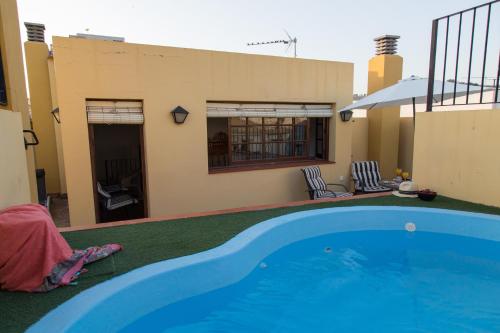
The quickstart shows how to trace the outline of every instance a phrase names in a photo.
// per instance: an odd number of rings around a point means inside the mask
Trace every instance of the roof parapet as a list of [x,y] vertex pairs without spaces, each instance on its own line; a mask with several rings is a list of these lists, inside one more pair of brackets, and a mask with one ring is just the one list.
[[102,35],[86,34],[82,33],[78,33],[75,35],[71,35],[68,37],[73,38],[79,38],[84,39],[99,40],[108,41],[121,42],[125,42],[125,38],[123,37],[110,36]]

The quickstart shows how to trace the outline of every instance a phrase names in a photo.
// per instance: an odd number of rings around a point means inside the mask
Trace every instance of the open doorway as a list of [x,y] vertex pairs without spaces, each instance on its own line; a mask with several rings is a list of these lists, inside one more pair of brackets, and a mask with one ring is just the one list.
[[[122,123],[113,123],[113,119],[106,121],[110,124],[95,123],[97,108],[91,108],[87,107],[89,122],[89,137],[90,141],[95,205],[97,222],[106,222],[142,218],[147,217],[147,207],[145,185],[145,164],[143,142],[143,124],[123,123],[123,115],[121,119]],[[111,113],[119,113],[120,108],[116,108]]]

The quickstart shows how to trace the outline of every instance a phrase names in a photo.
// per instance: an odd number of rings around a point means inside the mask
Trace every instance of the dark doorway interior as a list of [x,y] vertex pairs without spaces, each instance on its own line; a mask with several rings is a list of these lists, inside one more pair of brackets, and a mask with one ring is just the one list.
[[94,185],[98,208],[96,212],[98,222],[104,222],[142,218],[146,217],[146,209],[144,185],[142,125],[116,125],[94,124],[90,130],[93,160]]

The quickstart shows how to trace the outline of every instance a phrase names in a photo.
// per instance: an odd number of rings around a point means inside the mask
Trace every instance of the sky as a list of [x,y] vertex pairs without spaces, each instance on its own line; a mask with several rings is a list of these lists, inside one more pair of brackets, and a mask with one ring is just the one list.
[[361,0],[338,1],[334,0],[144,0],[46,0],[18,0],[22,41],[27,40],[23,22],[43,23],[46,27],[46,41],[50,44],[51,37],[82,33],[99,34],[125,37],[126,42],[283,56],[293,56],[293,52],[283,45],[247,46],[247,42],[286,39],[285,30],[298,39],[297,48],[298,57],[354,62],[354,93],[365,93],[367,84],[367,64],[375,50],[373,38],[385,34],[401,35],[398,52],[404,59],[403,78],[412,75],[427,77],[431,27],[432,19],[480,4],[486,0],[385,0],[381,1]]

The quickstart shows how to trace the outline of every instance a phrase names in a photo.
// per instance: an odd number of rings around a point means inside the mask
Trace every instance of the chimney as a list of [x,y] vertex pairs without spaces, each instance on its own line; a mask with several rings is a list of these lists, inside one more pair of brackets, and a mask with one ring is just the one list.
[[393,35],[384,35],[374,39],[374,40],[376,44],[376,55],[393,55],[397,53],[397,41],[400,37],[401,36]]
[[40,42],[44,43],[44,37],[45,25],[43,24],[26,22],[24,24],[27,29],[28,39],[28,41],[36,42]]

